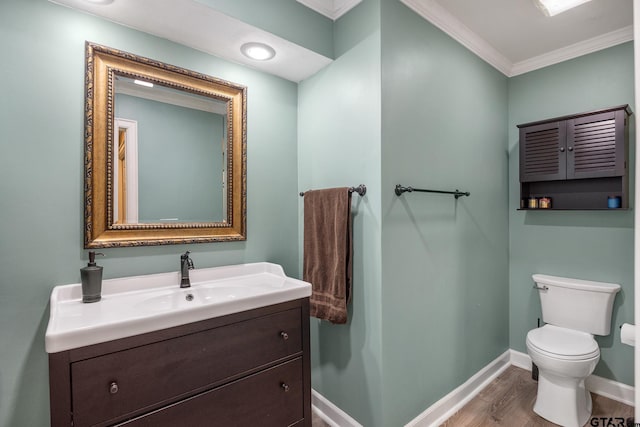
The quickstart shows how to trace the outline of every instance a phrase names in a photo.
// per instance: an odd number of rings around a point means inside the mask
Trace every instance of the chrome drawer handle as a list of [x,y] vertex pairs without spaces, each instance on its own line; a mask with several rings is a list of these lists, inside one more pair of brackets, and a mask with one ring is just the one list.
[[118,392],[119,388],[117,383],[116,382],[112,382],[110,385],[109,390],[110,394],[115,394]]
[[289,337],[288,333],[287,333],[283,331],[280,332],[280,336],[281,336],[283,340],[288,340],[289,338]]
[[283,392],[288,392],[290,388],[286,383],[281,383],[281,388],[285,391]]

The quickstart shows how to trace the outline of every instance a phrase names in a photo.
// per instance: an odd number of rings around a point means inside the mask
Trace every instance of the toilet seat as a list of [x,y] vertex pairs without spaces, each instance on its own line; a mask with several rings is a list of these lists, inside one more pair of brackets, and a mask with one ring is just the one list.
[[536,351],[545,356],[556,359],[569,360],[583,360],[592,359],[600,355],[599,346],[591,334],[584,332],[558,327],[548,324],[542,327],[532,330],[527,334],[527,345]]

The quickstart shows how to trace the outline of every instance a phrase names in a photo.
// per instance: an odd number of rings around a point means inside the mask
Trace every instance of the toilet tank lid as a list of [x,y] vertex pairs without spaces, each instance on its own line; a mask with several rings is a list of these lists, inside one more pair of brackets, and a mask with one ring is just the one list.
[[545,285],[562,287],[566,288],[577,289],[595,292],[616,293],[622,288],[619,284],[591,281],[586,280],[560,277],[540,274],[535,274],[531,276],[536,284],[541,285]]

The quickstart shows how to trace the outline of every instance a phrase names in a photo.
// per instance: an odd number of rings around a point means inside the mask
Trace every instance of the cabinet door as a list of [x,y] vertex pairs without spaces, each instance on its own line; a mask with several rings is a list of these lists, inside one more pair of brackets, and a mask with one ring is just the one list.
[[559,180],[566,178],[566,154],[565,150],[566,128],[566,122],[562,121],[543,124],[520,128],[520,182]]
[[620,176],[625,175],[625,149],[624,126],[625,114],[623,110],[619,110],[567,120],[567,179],[575,179]]

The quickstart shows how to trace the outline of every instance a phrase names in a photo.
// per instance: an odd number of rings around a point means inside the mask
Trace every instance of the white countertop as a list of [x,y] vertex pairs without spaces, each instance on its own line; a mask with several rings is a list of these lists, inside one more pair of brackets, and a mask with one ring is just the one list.
[[180,288],[180,273],[176,272],[103,280],[101,301],[93,303],[82,303],[81,283],[54,287],[50,300],[50,316],[45,338],[46,353],[53,353],[163,329],[311,296],[311,287],[309,283],[286,276],[281,266],[264,262],[194,270],[190,270],[191,288]]

